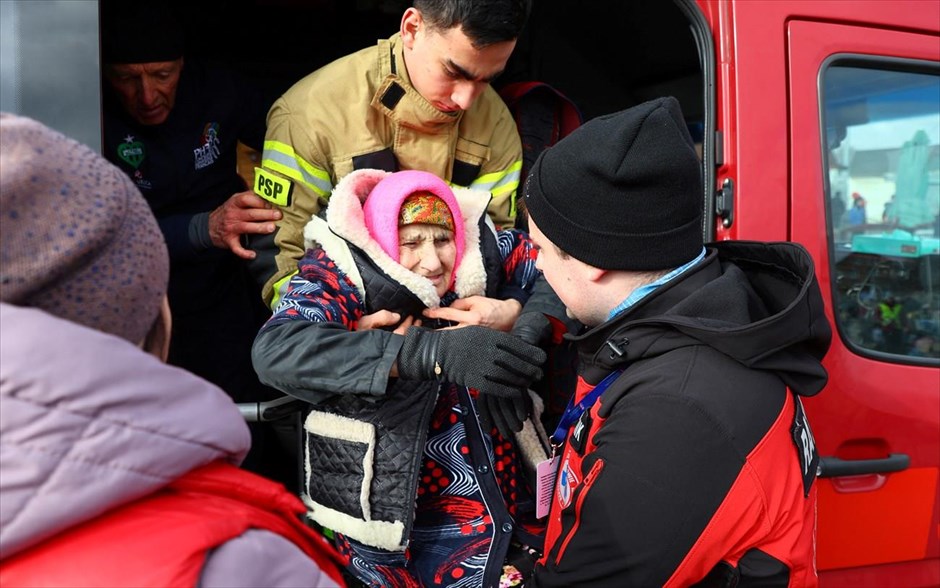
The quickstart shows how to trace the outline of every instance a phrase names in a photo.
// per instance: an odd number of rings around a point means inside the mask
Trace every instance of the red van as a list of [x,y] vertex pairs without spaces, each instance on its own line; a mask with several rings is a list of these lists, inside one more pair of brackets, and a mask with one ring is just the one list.
[[715,239],[785,239],[803,244],[813,255],[830,319],[837,333],[825,362],[831,378],[825,391],[806,403],[820,453],[817,562],[821,586],[940,586],[940,295],[940,2],[934,1],[842,2],[767,1],[702,2],[696,7],[714,46],[713,83],[705,83],[706,101],[714,104],[714,142]]
[[[806,403],[820,453],[817,567],[822,587],[940,587],[940,223],[940,0],[591,0],[535,0],[529,24],[506,71],[495,85],[524,80],[547,82],[578,105],[585,120],[662,95],[677,96],[700,145],[705,178],[703,234],[709,239],[796,240],[812,253],[836,337],[825,362],[831,377],[826,390]],[[277,94],[301,76],[332,59],[396,31],[406,0],[202,0],[181,4],[188,31],[189,53],[229,63]],[[98,0],[4,0],[0,5],[0,108],[33,116],[92,145],[100,145]]]
[[787,240],[802,243],[812,254],[836,336],[825,362],[831,378],[825,391],[805,403],[820,451],[817,566],[822,587],[940,586],[940,215],[940,1],[846,1],[722,0],[572,3],[541,0],[534,9],[528,39],[520,40],[520,55],[528,55],[525,76],[549,82],[579,104],[586,119],[663,94],[676,95],[701,143],[706,186],[703,202],[707,239]]

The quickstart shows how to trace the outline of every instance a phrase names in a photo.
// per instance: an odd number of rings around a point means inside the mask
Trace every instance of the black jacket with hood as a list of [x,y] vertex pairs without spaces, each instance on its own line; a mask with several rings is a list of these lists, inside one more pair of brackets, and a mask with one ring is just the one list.
[[812,586],[817,584],[814,561],[816,452],[799,397],[818,394],[828,379],[820,362],[832,339],[809,254],[793,243],[726,242],[709,245],[706,259],[615,317],[575,338],[583,366],[576,395],[579,400],[610,373],[623,370],[601,396],[570,428],[559,467],[543,557],[529,586],[664,586],[713,585]]

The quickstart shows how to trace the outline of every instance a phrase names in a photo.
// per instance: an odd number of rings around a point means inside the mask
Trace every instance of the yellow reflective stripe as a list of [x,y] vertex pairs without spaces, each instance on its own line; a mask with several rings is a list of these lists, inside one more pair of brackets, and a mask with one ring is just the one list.
[[276,311],[281,299],[286,292],[287,286],[291,278],[300,272],[296,270],[277,281],[272,286],[273,294],[270,306],[272,312]]
[[522,164],[522,160],[518,160],[505,170],[494,172],[478,177],[471,183],[470,188],[488,191],[492,193],[494,197],[515,191],[519,186]]
[[292,146],[278,141],[268,140],[264,142],[264,148],[262,156],[262,166],[277,172],[308,187],[319,195],[328,198],[333,188],[330,176],[327,172],[312,165],[296,154]]

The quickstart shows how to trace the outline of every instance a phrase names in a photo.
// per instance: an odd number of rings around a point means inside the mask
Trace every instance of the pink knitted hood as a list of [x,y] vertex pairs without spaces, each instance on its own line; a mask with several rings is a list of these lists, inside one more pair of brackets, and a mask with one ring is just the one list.
[[371,236],[394,261],[399,262],[399,228],[398,223],[401,206],[407,197],[419,191],[427,191],[441,199],[447,206],[453,217],[455,227],[454,234],[456,252],[454,268],[448,288],[452,288],[465,250],[465,236],[463,216],[453,192],[447,184],[435,175],[424,171],[408,170],[390,174],[376,184],[363,205],[363,213],[366,226]]

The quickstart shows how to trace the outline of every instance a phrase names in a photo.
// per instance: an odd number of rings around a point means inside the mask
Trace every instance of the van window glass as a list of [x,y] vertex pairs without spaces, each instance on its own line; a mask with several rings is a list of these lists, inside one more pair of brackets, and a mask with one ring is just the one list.
[[828,148],[828,211],[835,312],[838,329],[848,346],[863,354],[873,352],[886,359],[913,362],[931,361],[940,358],[940,75],[935,71],[909,71],[838,65],[838,61],[823,72],[824,140]]

